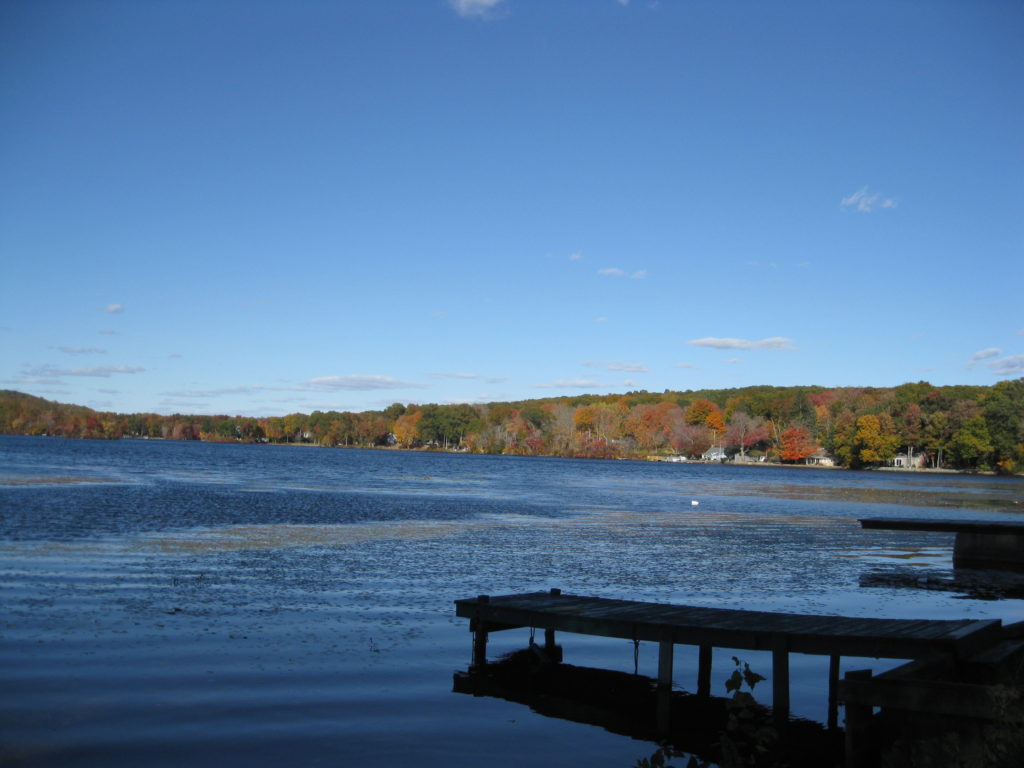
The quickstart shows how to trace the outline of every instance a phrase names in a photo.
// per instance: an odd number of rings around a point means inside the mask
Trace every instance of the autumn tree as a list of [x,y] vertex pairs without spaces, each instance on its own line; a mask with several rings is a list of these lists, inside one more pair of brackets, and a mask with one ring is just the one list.
[[709,417],[715,413],[720,413],[719,407],[714,403],[706,399],[697,399],[683,410],[683,417],[686,423],[691,425],[706,424]]
[[923,446],[930,457],[933,468],[941,468],[943,464],[943,454],[953,433],[950,429],[948,416],[945,411],[936,411],[926,417],[923,430]]
[[362,444],[370,446],[386,444],[390,431],[391,423],[379,412],[365,412],[358,415],[355,421],[355,433]]
[[551,453],[557,456],[570,456],[574,447],[575,435],[574,409],[564,404],[554,404],[547,408],[550,418],[547,425],[548,446]]
[[419,440],[419,423],[423,417],[423,413],[418,410],[411,410],[415,406],[410,406],[411,409],[406,411],[396,419],[392,428],[392,432],[400,445],[407,446],[411,446]]
[[845,409],[837,414],[832,434],[828,446],[831,451],[837,458],[842,465],[849,467],[859,467],[859,452],[856,445],[857,425],[856,418],[852,410]]
[[739,447],[740,456],[745,456],[745,450],[759,442],[767,439],[768,433],[761,418],[755,418],[743,411],[735,411],[725,431],[725,445]]
[[683,418],[687,424],[694,425],[703,424],[711,430],[713,443],[722,439],[725,433],[726,427],[722,412],[718,405],[707,399],[697,399],[683,411]]
[[920,406],[916,403],[910,403],[905,409],[899,418],[898,425],[899,434],[903,445],[908,447],[915,447],[919,445],[923,434],[923,416]]
[[669,440],[674,428],[683,423],[683,412],[675,402],[662,401],[656,404],[642,404],[634,406],[626,416],[623,422],[623,430],[633,437],[639,447],[645,450],[655,450],[664,446]]
[[879,464],[893,458],[899,445],[899,437],[895,430],[891,417],[884,413],[879,415],[867,414],[857,419],[857,426],[854,440],[860,464]]
[[780,459],[785,462],[791,462],[802,461],[815,452],[819,447],[812,440],[809,430],[802,426],[797,425],[789,428],[782,433],[780,445]]
[[695,459],[700,456],[711,447],[713,440],[712,430],[704,424],[689,424],[684,422],[678,424],[673,428],[670,439],[671,447],[675,452]]

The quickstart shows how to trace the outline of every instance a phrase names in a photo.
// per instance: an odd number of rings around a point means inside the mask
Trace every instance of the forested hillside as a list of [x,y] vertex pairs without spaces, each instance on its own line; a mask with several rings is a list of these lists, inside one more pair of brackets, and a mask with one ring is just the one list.
[[853,468],[884,465],[900,454],[925,458],[928,467],[1013,473],[1024,471],[1024,379],[999,382],[992,386],[935,386],[923,381],[890,388],[754,387],[739,389],[584,396],[472,405],[394,404],[383,410],[357,413],[331,411],[262,418],[216,415],[117,414],[64,404],[12,391],[0,391],[0,433],[103,439],[134,438],[274,443],[310,443],[325,446],[372,446],[425,447],[488,453],[599,458],[637,458],[668,453],[696,458],[712,447],[720,447],[733,458],[800,463],[826,452],[838,465]]

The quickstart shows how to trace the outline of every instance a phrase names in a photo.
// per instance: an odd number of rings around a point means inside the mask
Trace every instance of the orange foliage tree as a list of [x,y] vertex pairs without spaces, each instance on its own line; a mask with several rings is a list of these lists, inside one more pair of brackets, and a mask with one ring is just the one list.
[[784,431],[781,436],[780,447],[780,457],[782,461],[799,461],[805,459],[819,449],[814,443],[808,430],[801,426],[793,426]]

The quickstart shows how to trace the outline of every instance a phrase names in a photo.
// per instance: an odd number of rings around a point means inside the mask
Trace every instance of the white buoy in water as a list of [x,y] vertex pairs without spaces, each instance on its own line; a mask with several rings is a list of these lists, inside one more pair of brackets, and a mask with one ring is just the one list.
[[691,500],[691,505],[693,506],[697,506],[699,505],[699,501],[695,500]]

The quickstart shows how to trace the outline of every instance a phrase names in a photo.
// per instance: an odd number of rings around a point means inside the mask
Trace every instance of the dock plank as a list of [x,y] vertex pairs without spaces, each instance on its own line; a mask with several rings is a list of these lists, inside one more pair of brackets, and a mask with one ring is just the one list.
[[815,654],[913,659],[934,652],[957,653],[963,648],[975,647],[978,633],[987,634],[1001,625],[1000,621],[888,619],[792,614],[652,603],[547,593],[492,596],[485,603],[474,597],[455,601],[457,616],[505,625],[518,625],[584,634],[660,642],[667,635],[676,643],[754,650],[770,650],[783,644],[789,651]]

